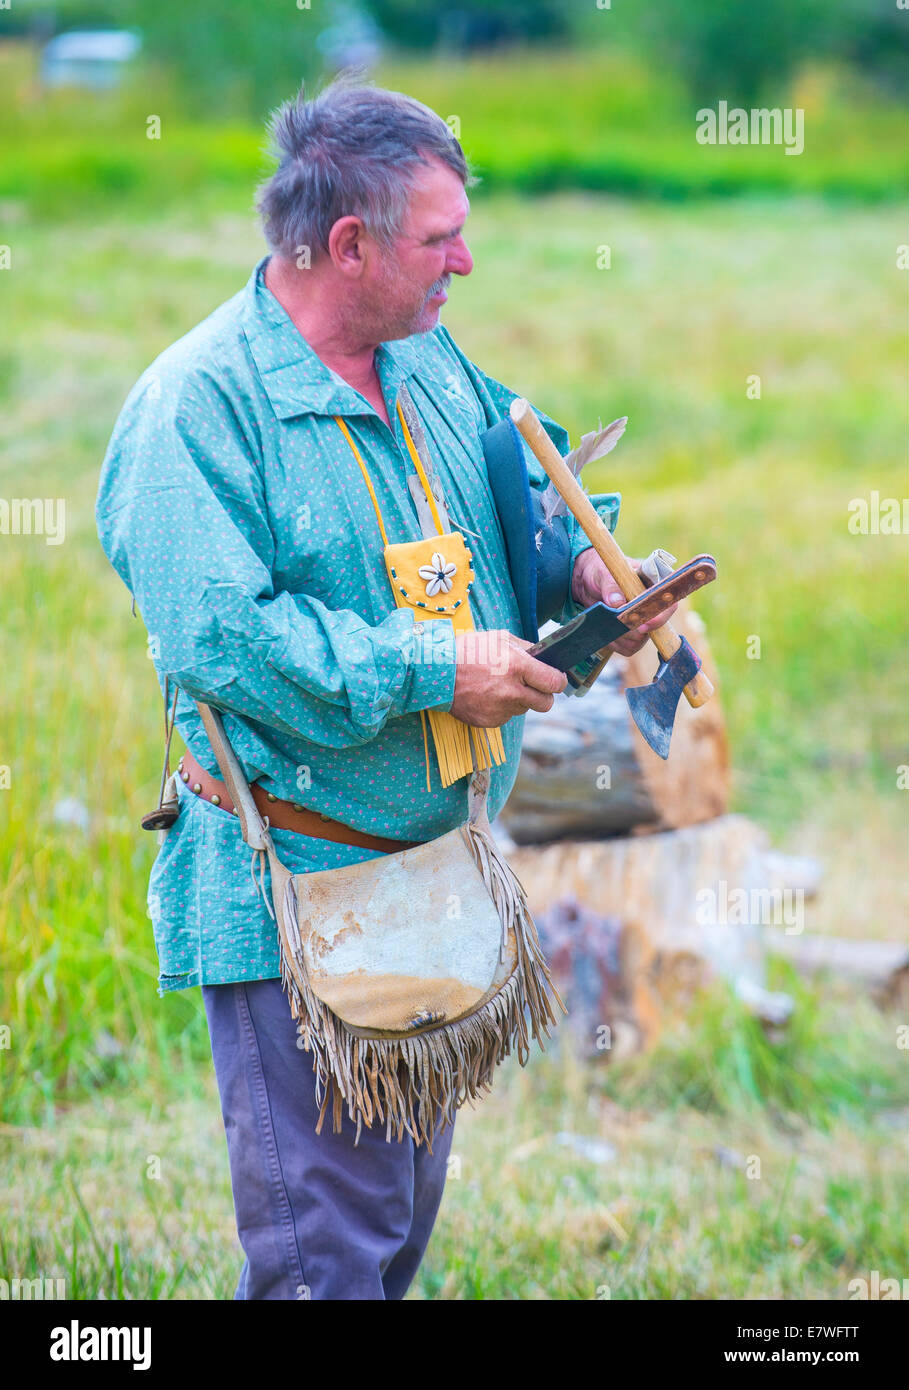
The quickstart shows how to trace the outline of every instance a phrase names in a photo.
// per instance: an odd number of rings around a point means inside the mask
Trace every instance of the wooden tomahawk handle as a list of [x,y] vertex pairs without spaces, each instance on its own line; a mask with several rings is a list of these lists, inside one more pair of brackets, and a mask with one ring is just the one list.
[[[621,550],[570,469],[566,464],[526,400],[518,397],[511,403],[510,416],[516,426],[615,579],[627,601],[643,593],[646,587]],[[668,623],[648,633],[663,660],[669,659],[681,646],[681,639],[673,627]],[[696,708],[706,703],[714,693],[713,685],[701,669],[685,688],[684,693],[690,705]]]

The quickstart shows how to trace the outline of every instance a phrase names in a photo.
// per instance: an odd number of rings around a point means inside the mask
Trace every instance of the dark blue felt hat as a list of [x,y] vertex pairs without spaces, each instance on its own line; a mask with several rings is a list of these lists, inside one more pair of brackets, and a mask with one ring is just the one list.
[[518,604],[524,640],[536,643],[539,627],[560,613],[568,598],[571,546],[565,518],[560,516],[547,523],[543,522],[541,492],[530,487],[522,439],[511,419],[506,418],[483,434],[482,441],[490,485],[503,532],[509,570]]

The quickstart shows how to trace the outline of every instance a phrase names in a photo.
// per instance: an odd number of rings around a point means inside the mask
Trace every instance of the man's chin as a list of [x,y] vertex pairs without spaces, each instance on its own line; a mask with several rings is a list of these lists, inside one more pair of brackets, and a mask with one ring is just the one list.
[[415,317],[405,324],[401,323],[393,328],[386,330],[383,340],[387,341],[394,340],[425,333],[433,330],[437,325],[442,304],[436,300],[423,306],[418,312]]
[[442,305],[439,301],[433,301],[424,306],[417,318],[415,326],[412,330],[413,334],[428,333],[438,325]]

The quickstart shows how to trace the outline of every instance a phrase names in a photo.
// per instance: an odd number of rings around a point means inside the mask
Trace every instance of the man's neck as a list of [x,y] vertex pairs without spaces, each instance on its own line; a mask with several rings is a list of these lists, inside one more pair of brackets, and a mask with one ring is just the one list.
[[343,315],[338,314],[337,307],[328,303],[318,274],[311,270],[306,273],[305,295],[302,276],[296,270],[288,270],[277,257],[271,256],[266,264],[264,278],[266,286],[286,311],[297,329],[322,362],[368,398],[370,389],[378,382],[373,358],[376,344],[357,342],[346,329]]

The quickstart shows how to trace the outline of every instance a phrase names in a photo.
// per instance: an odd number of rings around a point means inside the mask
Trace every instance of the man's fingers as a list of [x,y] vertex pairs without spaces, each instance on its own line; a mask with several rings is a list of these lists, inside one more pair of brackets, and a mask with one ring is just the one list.
[[639,626],[637,631],[643,634],[646,634],[652,631],[670,621],[670,620],[677,610],[678,604],[672,604],[672,605],[652,619],[646,621]]
[[544,694],[551,695],[565,689],[567,682],[566,674],[533,658],[522,655],[515,667],[516,673],[525,685]]
[[639,651],[646,641],[646,637],[631,633],[626,637],[617,639],[610,646],[610,650],[622,656],[630,656]]
[[527,708],[539,712],[548,712],[554,705],[554,694],[543,693],[525,684],[522,694],[522,704]]
[[678,606],[674,604],[658,616],[634,628],[630,629],[627,635],[617,639],[611,646],[611,650],[622,656],[631,656],[637,653],[645,645],[651,632],[662,626],[671,619]]
[[554,695],[567,687],[567,675],[526,654],[533,643],[504,630],[479,633],[473,631],[457,634],[458,660],[455,693],[451,708],[454,716],[481,727],[499,727],[510,719],[532,710],[545,713],[553,707]]

